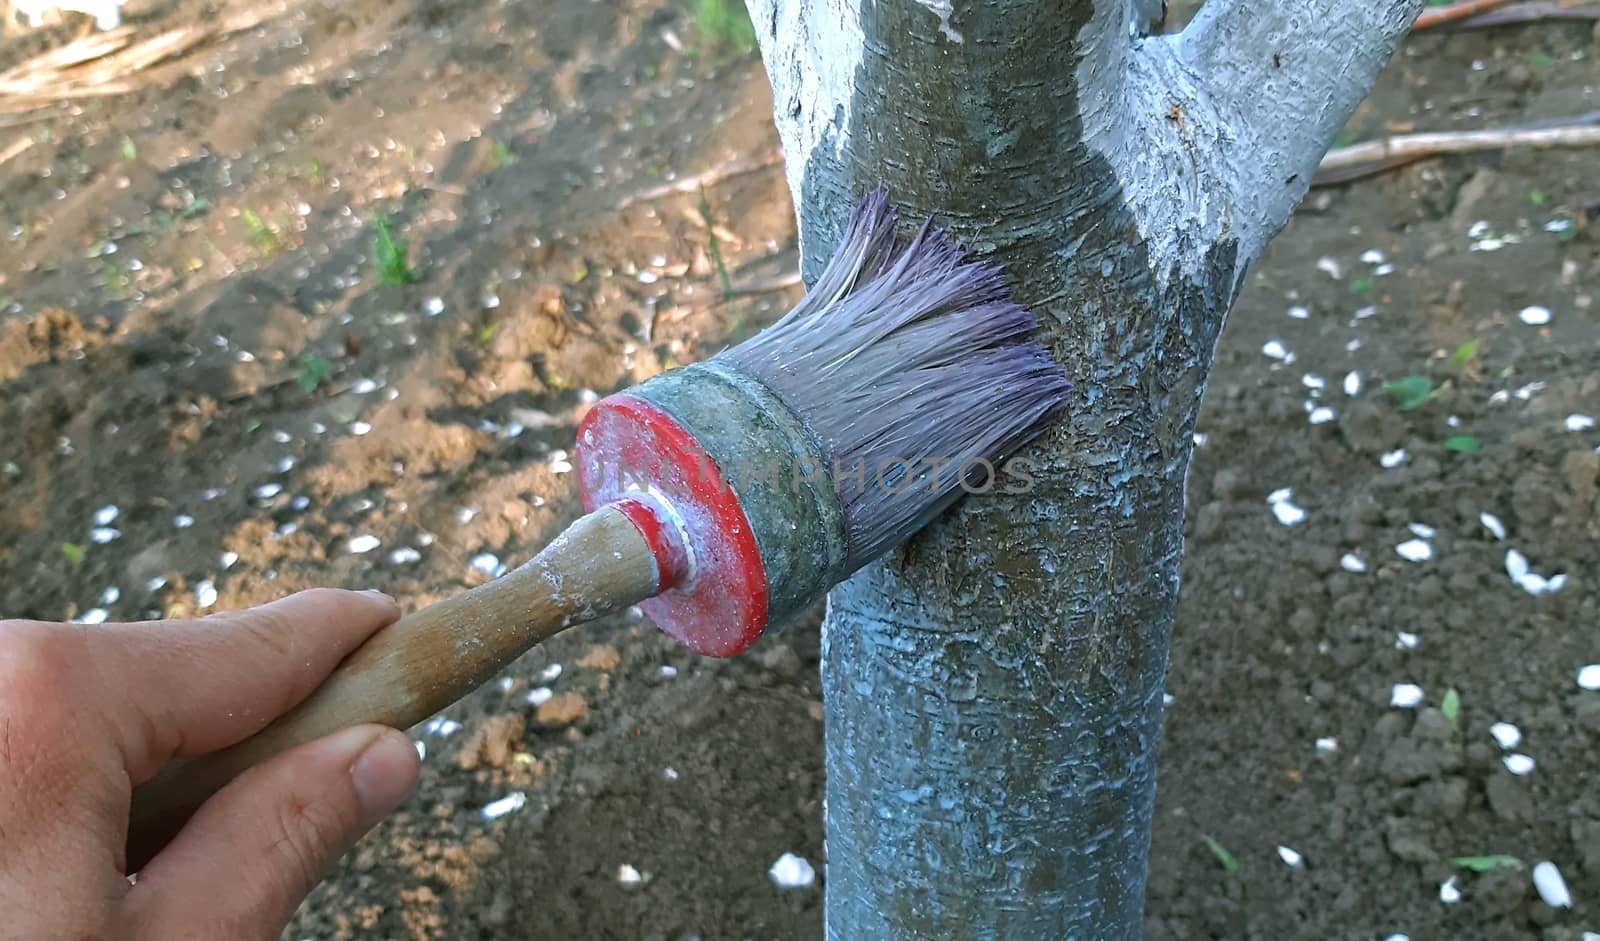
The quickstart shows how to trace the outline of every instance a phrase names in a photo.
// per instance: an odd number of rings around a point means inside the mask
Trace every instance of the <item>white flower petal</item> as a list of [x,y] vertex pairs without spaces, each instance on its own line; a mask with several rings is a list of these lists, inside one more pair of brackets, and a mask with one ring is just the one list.
[[1516,747],[1521,742],[1522,738],[1520,731],[1514,724],[1501,722],[1491,725],[1489,732],[1502,750],[1508,750]]
[[785,852],[769,869],[769,877],[778,887],[788,889],[809,887],[815,880],[815,870],[807,860],[793,853]]
[[1433,555],[1433,550],[1430,544],[1420,539],[1412,539],[1396,546],[1396,551],[1401,557],[1413,562],[1420,562],[1430,560]]
[[518,810],[525,806],[527,801],[527,795],[523,792],[517,791],[484,806],[480,811],[481,817],[486,820],[492,820]]
[[1536,768],[1536,763],[1532,757],[1519,753],[1506,756],[1502,761],[1509,772],[1518,776],[1524,776],[1532,772]]
[[1554,908],[1570,908],[1572,904],[1572,897],[1563,877],[1558,868],[1551,861],[1541,861],[1532,868],[1532,880],[1542,900],[1548,905]]

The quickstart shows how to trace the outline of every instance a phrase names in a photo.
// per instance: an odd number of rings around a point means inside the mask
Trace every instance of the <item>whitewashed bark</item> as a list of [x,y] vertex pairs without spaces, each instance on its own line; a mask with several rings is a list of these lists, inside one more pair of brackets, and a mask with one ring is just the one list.
[[909,220],[931,212],[973,249],[1001,260],[1075,386],[1067,417],[1034,452],[1037,485],[1026,496],[970,498],[928,532],[834,591],[824,632],[827,786],[826,922],[828,939],[1101,939],[1139,937],[1165,673],[1182,547],[1183,488],[1196,413],[1222,323],[1248,265],[1305,194],[1318,159],[1398,42],[1423,0],[1213,0],[1180,36],[1143,36],[1161,4],[1139,0],[756,0],[750,5],[770,79],[810,278],[820,269],[856,194],[884,183]]

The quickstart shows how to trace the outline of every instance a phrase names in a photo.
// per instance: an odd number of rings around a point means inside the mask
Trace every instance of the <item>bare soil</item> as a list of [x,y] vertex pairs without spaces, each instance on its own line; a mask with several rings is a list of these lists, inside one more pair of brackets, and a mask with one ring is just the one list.
[[[796,238],[760,63],[701,34],[687,5],[644,0],[509,3],[484,0],[293,1],[260,26],[201,45],[138,91],[0,119],[0,613],[45,619],[160,617],[246,605],[317,584],[381,588],[416,606],[463,589],[535,550],[578,511],[566,452],[583,407],[598,396],[746,337],[798,298]],[[1600,925],[1600,694],[1578,688],[1576,669],[1600,659],[1600,435],[1568,416],[1600,416],[1600,244],[1581,209],[1600,196],[1594,151],[1507,152],[1426,162],[1314,195],[1256,267],[1222,340],[1190,481],[1189,549],[1173,659],[1146,928],[1150,938],[1580,938]],[[556,638],[416,735],[427,749],[421,792],[339,867],[303,908],[285,939],[801,939],[821,936],[822,784],[817,619],[813,613],[729,663],[689,655],[635,616]],[[1587,22],[1414,37],[1349,127],[1348,138],[1561,116],[1593,108],[1600,54]],[[1472,874],[1449,859],[1487,853],[1557,863],[1576,901],[1571,911],[1541,903],[1525,868]],[[133,1],[128,20],[149,33],[228,12],[214,3]],[[380,214],[407,245],[413,283],[383,284],[372,239]],[[1512,546],[1542,575],[1567,574],[1562,590],[1533,596],[1506,575]],[[0,69],[71,37],[72,24],[0,44]],[[1535,769],[1514,776],[1488,728],[1514,722]],[[787,851],[816,865],[818,883],[784,890],[767,871]],[[1403,412],[1382,387],[1409,374],[1431,377],[1432,398]],[[1306,519],[1286,527],[1268,503],[1284,487]],[[1420,707],[1391,707],[1395,683],[1421,686]],[[521,808],[488,820],[480,809],[520,792]],[[1396,547],[1419,538],[1432,558],[1409,562]],[[1238,871],[1228,872],[1201,834],[1230,850]],[[1523,323],[1527,306],[1549,308],[1549,324]]]

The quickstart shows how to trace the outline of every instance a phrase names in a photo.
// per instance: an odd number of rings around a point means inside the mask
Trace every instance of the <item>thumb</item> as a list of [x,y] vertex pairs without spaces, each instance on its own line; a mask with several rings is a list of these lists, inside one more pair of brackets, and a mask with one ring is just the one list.
[[239,776],[205,803],[168,847],[142,870],[126,901],[142,938],[225,937],[242,941],[273,941],[329,866],[415,789],[421,761],[408,737],[388,727],[366,725],[344,730],[285,752]]

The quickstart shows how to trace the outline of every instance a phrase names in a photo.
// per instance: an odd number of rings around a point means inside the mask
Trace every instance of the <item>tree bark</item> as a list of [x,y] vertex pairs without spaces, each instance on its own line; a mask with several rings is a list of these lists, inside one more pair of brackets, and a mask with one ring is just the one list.
[[1196,412],[1224,317],[1251,261],[1305,193],[1318,159],[1399,41],[1423,0],[1209,0],[1198,20],[1176,37],[1139,35],[1158,13],[1147,0],[753,0],[751,9],[773,90],[809,280],[821,269],[856,194],[885,183],[909,224],[930,213],[975,251],[999,259],[1075,386],[1067,417],[1031,453],[1036,483],[1026,495],[971,497],[918,538],[831,593],[823,650],[826,752],[826,922],[828,939],[1100,939],[1139,937],[1169,641],[1178,588],[1185,482]]

